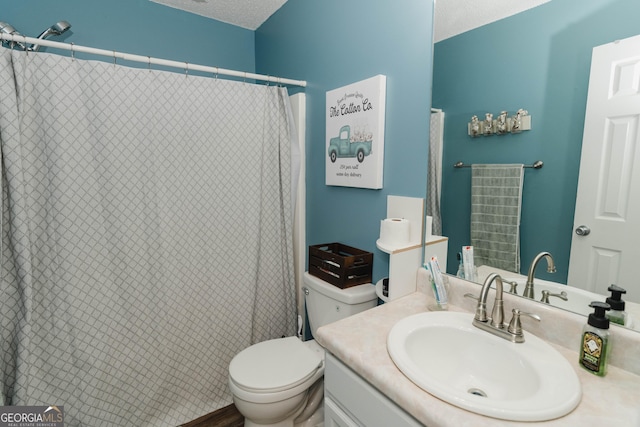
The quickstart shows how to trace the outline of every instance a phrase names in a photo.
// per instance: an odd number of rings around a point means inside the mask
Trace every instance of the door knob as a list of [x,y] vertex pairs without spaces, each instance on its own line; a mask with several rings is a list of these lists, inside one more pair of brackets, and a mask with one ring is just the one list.
[[581,225],[575,229],[575,233],[580,236],[587,236],[590,232],[591,231],[590,228],[584,225]]

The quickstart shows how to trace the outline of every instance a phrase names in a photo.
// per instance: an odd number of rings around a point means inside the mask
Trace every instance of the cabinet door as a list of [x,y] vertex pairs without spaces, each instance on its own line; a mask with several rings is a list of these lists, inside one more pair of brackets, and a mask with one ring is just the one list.
[[324,415],[325,419],[324,424],[325,427],[359,427],[350,417],[339,408],[339,405],[332,401],[331,399],[325,398],[324,405]]
[[350,427],[354,426],[371,427],[418,427],[423,425],[418,421],[332,355],[327,352],[325,358],[325,422],[327,426],[343,426]]

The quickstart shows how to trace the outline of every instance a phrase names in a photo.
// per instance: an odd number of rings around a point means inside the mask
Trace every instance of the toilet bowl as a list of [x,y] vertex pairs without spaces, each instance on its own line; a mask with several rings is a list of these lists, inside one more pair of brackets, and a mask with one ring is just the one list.
[[[229,367],[229,385],[235,406],[244,417],[246,427],[314,427],[323,425],[323,395],[324,349],[314,340],[304,342],[295,336],[264,341],[251,346],[238,353],[232,360]],[[304,277],[305,301],[312,333],[319,327],[375,306],[378,302],[373,284],[360,285],[345,289],[338,288],[305,272]]]

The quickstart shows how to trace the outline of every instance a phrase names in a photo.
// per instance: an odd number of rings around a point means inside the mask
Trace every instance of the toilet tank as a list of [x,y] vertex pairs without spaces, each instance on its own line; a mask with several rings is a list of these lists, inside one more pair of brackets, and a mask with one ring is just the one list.
[[376,306],[378,299],[375,290],[375,286],[369,283],[355,286],[344,289],[339,288],[323,280],[305,272],[303,276],[303,290],[305,294],[305,300],[311,331],[314,336],[318,327],[334,322]]

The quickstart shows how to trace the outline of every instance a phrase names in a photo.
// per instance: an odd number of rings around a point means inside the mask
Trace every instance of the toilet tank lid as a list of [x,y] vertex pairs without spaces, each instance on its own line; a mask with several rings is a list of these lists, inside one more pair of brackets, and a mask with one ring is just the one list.
[[359,304],[377,299],[374,285],[370,283],[364,284],[342,289],[327,282],[306,272],[303,274],[303,281],[306,286],[326,296],[346,304]]

